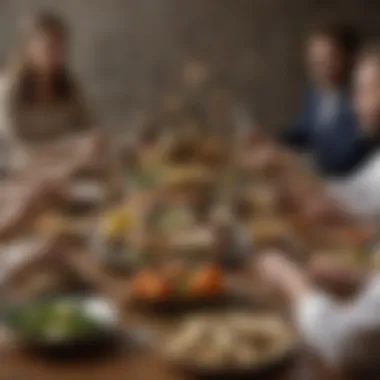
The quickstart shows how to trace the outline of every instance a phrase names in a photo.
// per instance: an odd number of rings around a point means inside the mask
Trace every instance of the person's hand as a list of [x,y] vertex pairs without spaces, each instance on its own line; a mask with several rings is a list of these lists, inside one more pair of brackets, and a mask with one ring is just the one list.
[[295,302],[299,300],[311,290],[307,277],[294,263],[287,259],[279,251],[270,251],[265,253],[260,260],[258,269],[263,280],[275,290],[282,292],[290,301]]

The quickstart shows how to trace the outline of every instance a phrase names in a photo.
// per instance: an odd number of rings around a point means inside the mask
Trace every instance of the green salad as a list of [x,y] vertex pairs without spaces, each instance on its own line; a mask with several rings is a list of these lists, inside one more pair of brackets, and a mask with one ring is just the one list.
[[41,302],[13,312],[10,318],[11,327],[26,339],[56,341],[65,341],[73,339],[84,338],[93,335],[101,329],[100,321],[93,316],[79,303],[74,300],[62,300],[60,301],[51,301]]

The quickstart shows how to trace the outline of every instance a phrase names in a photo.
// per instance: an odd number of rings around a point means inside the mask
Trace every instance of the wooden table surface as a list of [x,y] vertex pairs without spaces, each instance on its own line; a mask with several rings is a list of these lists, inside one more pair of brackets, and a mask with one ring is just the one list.
[[[41,357],[23,351],[19,348],[13,347],[2,343],[0,338],[0,380],[106,380],[110,379],[119,380],[125,379],[138,380],[181,380],[190,379],[190,376],[175,368],[158,357],[147,349],[134,351],[122,350],[119,354],[92,362],[78,364],[70,363],[61,364],[49,362]],[[267,374],[264,378],[268,380],[346,380],[323,367],[317,360],[304,352],[299,352],[291,363],[272,374]],[[91,267],[88,274],[91,278]]]
[[[172,367],[156,356],[147,352],[132,353],[126,352],[114,357],[85,364],[53,364],[27,354],[11,351],[1,355],[0,380],[27,380],[106,380],[110,379],[119,380],[129,379],[138,380],[182,380],[191,379],[190,375]],[[300,356],[287,366],[276,371],[261,377],[267,380],[345,380],[341,377],[325,369],[313,359],[305,355],[304,357]]]

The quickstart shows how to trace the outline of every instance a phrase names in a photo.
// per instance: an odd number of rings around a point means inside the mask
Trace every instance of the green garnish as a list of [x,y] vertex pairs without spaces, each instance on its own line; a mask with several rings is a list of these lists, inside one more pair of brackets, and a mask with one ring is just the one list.
[[14,313],[11,323],[14,328],[25,337],[31,339],[57,340],[61,341],[88,336],[99,330],[99,323],[76,303],[72,301],[61,301],[59,302],[48,302],[37,304]]

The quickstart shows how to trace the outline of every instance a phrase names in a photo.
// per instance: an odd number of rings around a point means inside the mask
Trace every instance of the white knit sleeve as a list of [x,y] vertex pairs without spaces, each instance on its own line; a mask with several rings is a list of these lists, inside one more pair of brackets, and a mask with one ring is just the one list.
[[349,318],[343,309],[328,297],[320,293],[313,293],[299,302],[295,310],[295,316],[297,325],[300,332],[307,345],[313,349],[326,360],[332,364],[337,364],[341,363],[344,355],[344,341],[349,329]]
[[348,211],[357,216],[362,217],[375,217],[380,216],[380,152],[375,152],[365,163],[362,167],[361,167],[348,178],[344,180],[332,182],[328,183],[328,189],[331,195],[341,203]]
[[295,309],[296,321],[301,334],[308,345],[326,360],[335,365],[341,365],[347,363],[358,363],[368,365],[376,364],[378,359],[377,354],[380,347],[380,276],[376,276],[367,286],[359,297],[351,303],[344,305],[340,305],[332,299],[320,293],[313,293],[299,302]]

